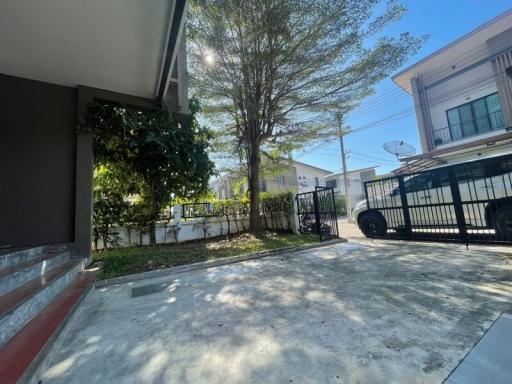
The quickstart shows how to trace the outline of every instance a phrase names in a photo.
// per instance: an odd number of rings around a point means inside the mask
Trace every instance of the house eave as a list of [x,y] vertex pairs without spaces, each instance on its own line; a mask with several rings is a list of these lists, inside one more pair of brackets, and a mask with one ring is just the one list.
[[175,0],[167,41],[165,53],[161,73],[157,90],[156,100],[161,105],[165,96],[167,93],[171,79],[172,70],[175,63],[178,46],[184,27],[185,13],[187,0]]
[[409,94],[411,94],[410,83],[410,79],[415,76],[418,72],[422,72],[421,67],[424,66],[432,60],[444,54],[446,54],[462,43],[472,38],[506,18],[512,17],[512,8],[475,29],[469,32],[445,46],[437,50],[415,63],[403,69],[391,77],[392,81]]
[[5,0],[0,3],[0,44],[8,54],[0,62],[0,74],[69,87],[85,86],[153,100],[161,105],[166,93],[184,28],[186,0],[153,0],[147,3],[136,0],[117,0],[105,2],[101,0],[89,0],[85,2],[61,0],[54,0],[42,7],[37,0]]

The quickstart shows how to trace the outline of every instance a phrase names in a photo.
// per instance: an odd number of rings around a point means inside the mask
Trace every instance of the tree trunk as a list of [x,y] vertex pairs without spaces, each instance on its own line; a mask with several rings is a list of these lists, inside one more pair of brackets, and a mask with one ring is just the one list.
[[151,220],[149,224],[149,244],[152,246],[156,245],[156,224],[155,220]]
[[260,167],[260,163],[259,144],[256,139],[251,142],[251,148],[249,156],[249,179],[250,201],[249,231],[252,233],[259,233],[261,229],[259,217],[259,206],[260,198],[259,200],[260,179],[259,175]]
[[156,245],[156,226],[159,216],[160,211],[160,207],[155,196],[155,193],[152,184],[150,192],[151,216],[149,223],[149,245],[154,246]]

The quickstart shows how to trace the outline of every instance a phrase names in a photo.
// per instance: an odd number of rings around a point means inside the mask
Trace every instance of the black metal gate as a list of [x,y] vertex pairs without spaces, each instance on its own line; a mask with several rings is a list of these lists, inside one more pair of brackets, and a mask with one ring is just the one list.
[[302,193],[296,195],[298,222],[299,220],[299,229],[301,233],[310,234],[318,234],[321,241],[339,237],[338,226],[335,203],[334,189],[326,187],[316,187],[314,191]]
[[466,243],[512,243],[512,154],[488,159],[465,163],[404,175],[366,182],[365,189],[368,210],[358,215],[357,219],[360,226],[367,236],[375,237],[426,240],[460,241]]

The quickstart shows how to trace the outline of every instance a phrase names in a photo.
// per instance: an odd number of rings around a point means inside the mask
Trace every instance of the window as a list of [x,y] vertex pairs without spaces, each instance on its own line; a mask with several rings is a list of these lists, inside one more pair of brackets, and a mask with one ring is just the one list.
[[315,186],[319,186],[319,178],[317,177],[315,177]]
[[280,184],[283,184],[284,186],[285,182],[285,177],[283,176],[277,176],[276,178],[276,182]]
[[485,172],[487,177],[492,177],[501,176],[507,174],[512,173],[512,157],[508,156],[509,157],[502,158],[492,159],[486,162],[486,168]]
[[455,171],[456,177],[458,182],[462,182],[475,179],[484,178],[485,176],[485,169],[482,163],[476,162],[478,163],[467,163],[459,165],[455,167]]
[[432,173],[424,173],[426,174],[421,174],[413,177],[405,181],[405,189],[406,193],[408,193],[426,189],[432,188]]
[[455,140],[495,130],[504,127],[504,120],[498,94],[496,93],[487,96],[446,111],[451,138],[451,140]]
[[336,179],[332,179],[334,180],[327,180],[326,182],[326,186],[331,188],[335,188],[337,187],[337,183]]

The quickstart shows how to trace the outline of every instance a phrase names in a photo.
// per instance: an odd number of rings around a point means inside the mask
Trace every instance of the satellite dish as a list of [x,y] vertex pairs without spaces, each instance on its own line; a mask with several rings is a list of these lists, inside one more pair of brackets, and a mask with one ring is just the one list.
[[399,159],[404,156],[410,156],[415,154],[416,153],[416,149],[411,145],[403,141],[389,141],[391,142],[386,142],[383,146],[384,150],[394,155]]

